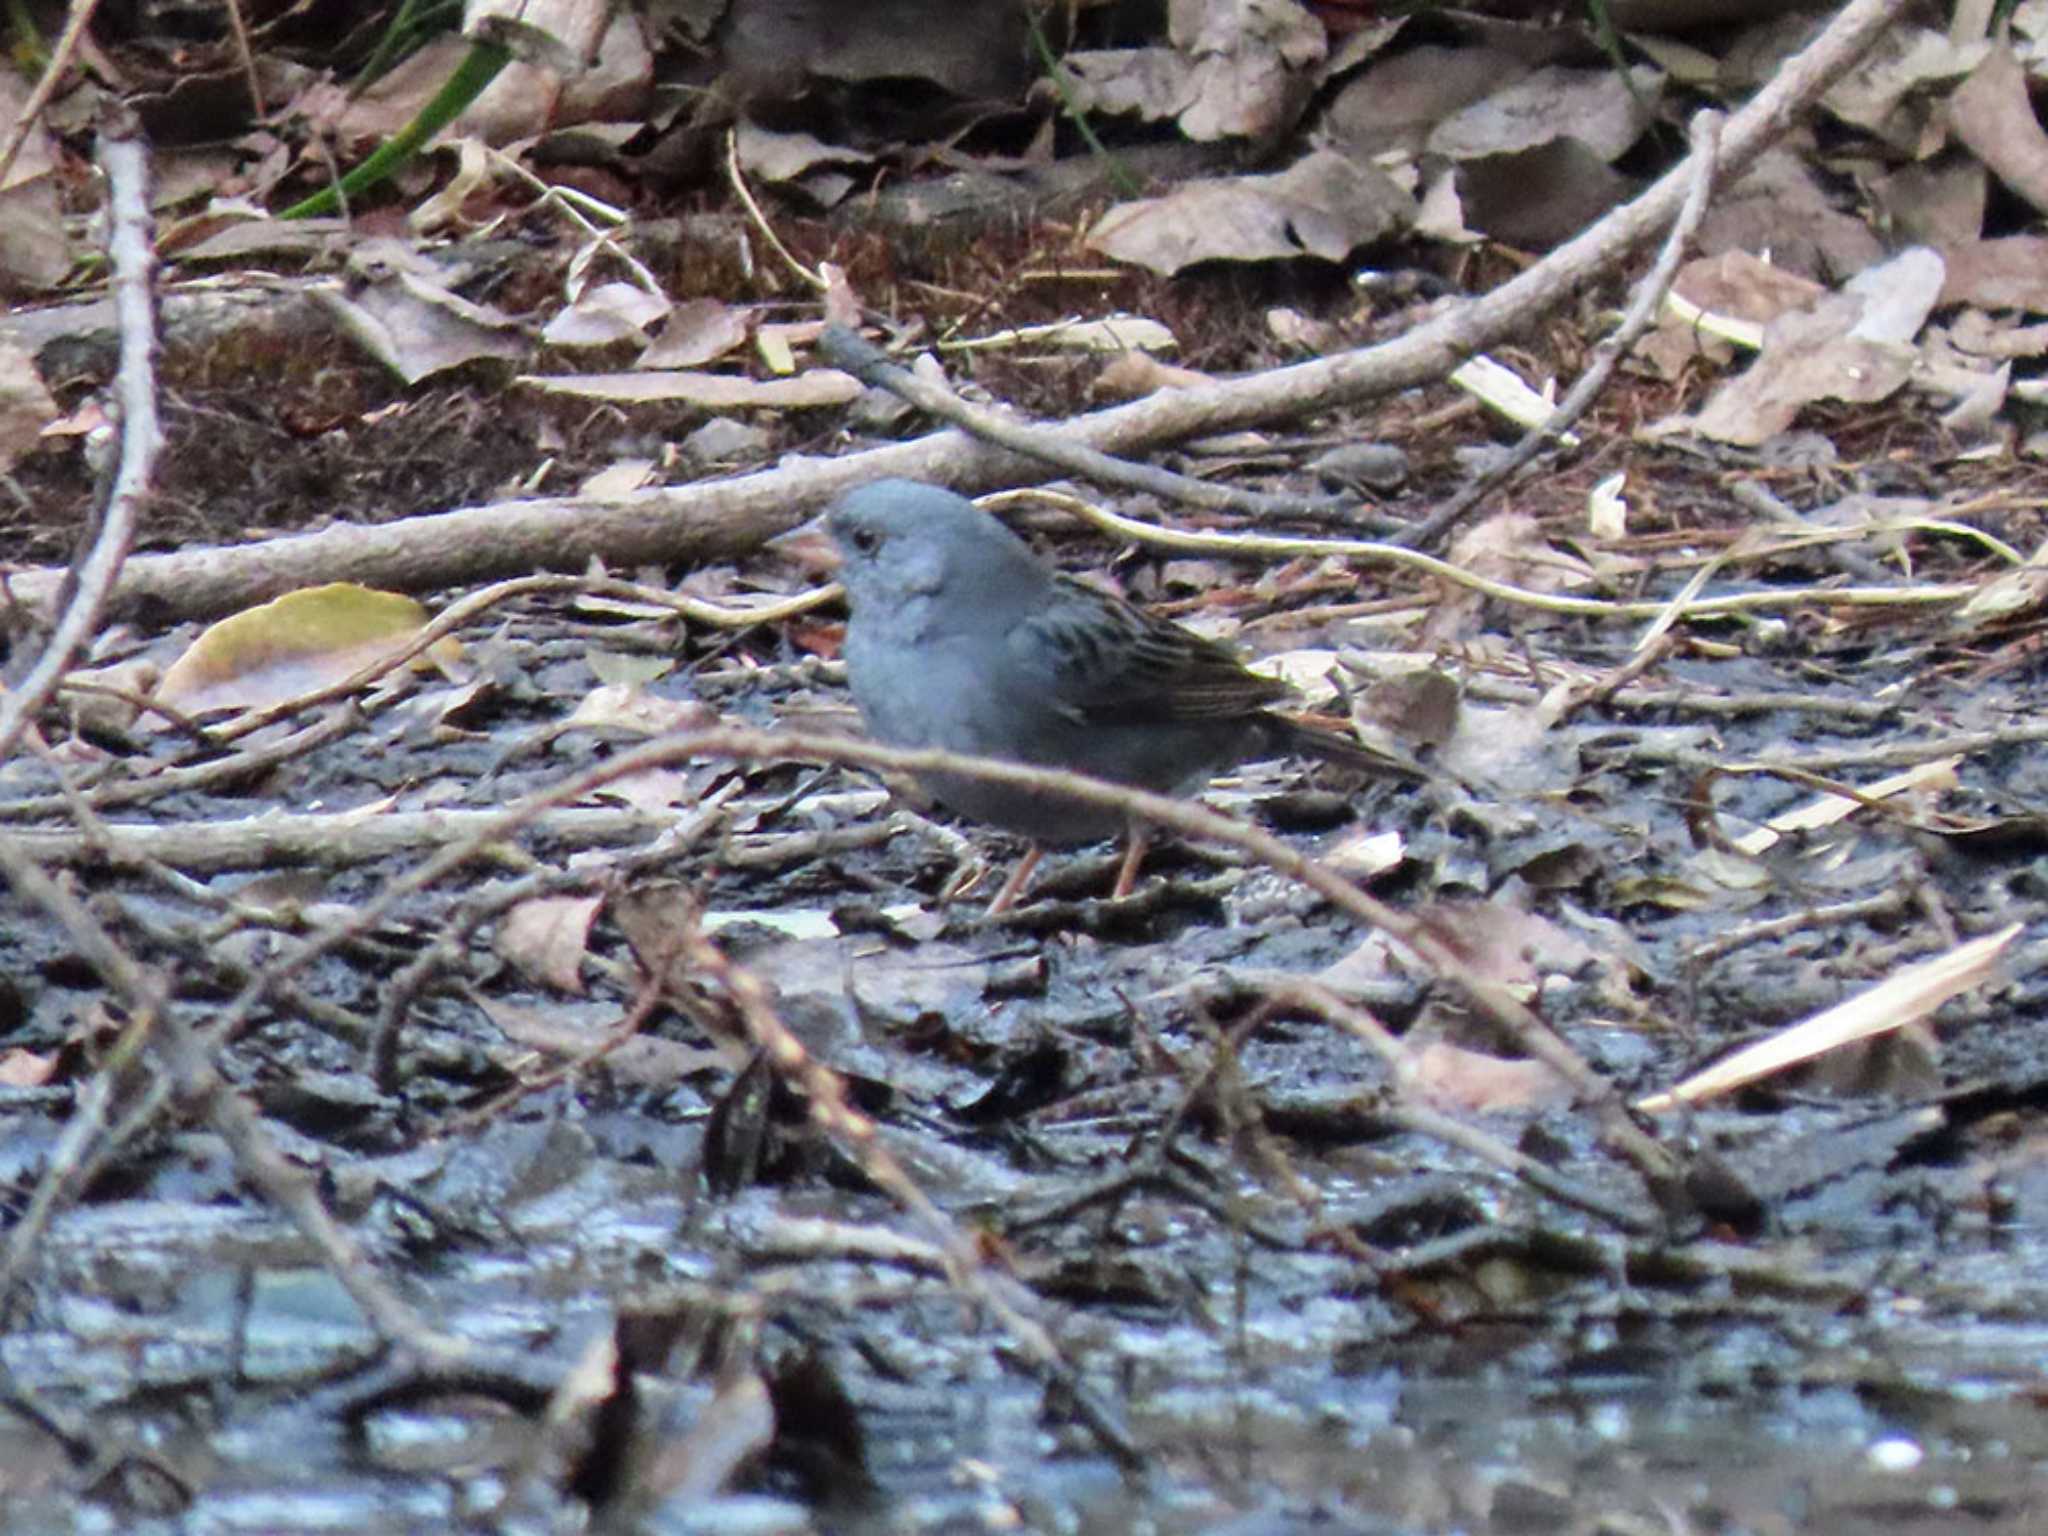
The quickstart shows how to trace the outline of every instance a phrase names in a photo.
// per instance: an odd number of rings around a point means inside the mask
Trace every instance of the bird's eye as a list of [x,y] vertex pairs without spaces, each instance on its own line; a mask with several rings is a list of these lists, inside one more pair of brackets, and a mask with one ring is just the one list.
[[861,527],[853,530],[849,536],[849,541],[856,552],[865,555],[872,555],[879,547],[881,542],[880,535],[871,528]]

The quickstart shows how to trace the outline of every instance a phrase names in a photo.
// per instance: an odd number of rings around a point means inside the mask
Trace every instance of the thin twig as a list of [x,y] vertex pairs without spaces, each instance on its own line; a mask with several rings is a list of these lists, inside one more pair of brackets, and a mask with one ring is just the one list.
[[1678,169],[1689,172],[1689,187],[1657,260],[1640,285],[1620,326],[1596,347],[1589,366],[1546,421],[1527,433],[1508,455],[1435,512],[1395,536],[1395,542],[1420,549],[1433,546],[1472,509],[1515,476],[1549,446],[1561,442],[1604,389],[1620,360],[1655,320],[1706,212],[1718,162],[1722,114],[1709,108],[1696,114],[1691,124],[1689,157]]
[[1678,620],[1814,606],[1875,607],[1917,607],[1961,604],[1980,590],[1980,583],[1868,588],[1806,587],[1759,590],[1697,598],[1674,610],[1669,600],[1614,601],[1532,591],[1468,571],[1436,557],[1387,542],[1190,531],[1166,528],[1117,514],[1075,495],[1034,487],[981,497],[980,505],[995,507],[1033,500],[1062,508],[1118,537],[1150,547],[1243,560],[1275,558],[1330,558],[1380,563],[1424,574],[1494,599],[1533,610],[1587,618],[1626,621],[1660,618],[1670,612]]
[[1413,1100],[1405,1082],[1414,1064],[1406,1047],[1365,1010],[1360,1010],[1323,985],[1303,978],[1279,981],[1269,989],[1275,1001],[1294,1004],[1348,1031],[1380,1055],[1390,1068],[1389,1081],[1404,1100],[1386,1114],[1422,1135],[1459,1147],[1491,1163],[1547,1197],[1590,1214],[1625,1233],[1638,1234],[1654,1229],[1651,1223],[1483,1131]]
[[29,133],[42,114],[63,78],[97,7],[98,0],[72,0],[64,29],[41,77],[9,128],[4,144],[0,144],[0,186],[4,186]]
[[[7,836],[0,836],[0,876],[18,895],[42,909],[64,932],[132,1016],[135,1034],[162,1063],[172,1099],[187,1110],[204,1113],[228,1143],[239,1171],[299,1228],[382,1337],[399,1342],[433,1359],[452,1360],[465,1351],[462,1342],[429,1326],[369,1264],[351,1238],[320,1202],[311,1173],[292,1167],[277,1153],[255,1112],[225,1083],[190,1027],[170,1005],[163,979],[138,964],[70,891],[53,880]],[[25,1239],[11,1239],[4,1273],[12,1273],[26,1257]]]
[[74,658],[96,628],[130,548],[142,508],[152,488],[164,441],[155,402],[156,329],[154,284],[156,267],[148,184],[148,160],[139,120],[126,104],[111,103],[100,128],[96,153],[108,187],[107,249],[120,352],[111,392],[120,423],[120,460],[91,546],[68,573],[63,611],[34,666],[16,689],[0,698],[0,762],[11,756],[23,729],[49,699]]
[[1242,490],[1112,456],[1081,443],[1059,429],[1030,425],[982,408],[888,360],[882,351],[848,327],[830,324],[819,337],[819,356],[870,386],[886,390],[938,419],[948,421],[984,440],[1094,481],[1213,510],[1272,518],[1342,516],[1348,522],[1387,531],[1405,526],[1398,520],[1355,509],[1336,498],[1276,495]]
[[[1465,965],[1455,939],[1430,921],[1399,912],[1274,836],[1190,803],[1075,774],[944,752],[890,748],[828,736],[724,727],[681,733],[617,756],[509,807],[478,828],[472,837],[425,860],[337,923],[280,955],[265,974],[278,982],[294,977],[331,949],[375,927],[411,897],[434,885],[550,808],[581,799],[607,783],[633,773],[710,756],[751,761],[811,760],[909,773],[955,773],[1117,810],[1146,823],[1235,847],[1322,895],[1346,915],[1398,938],[1435,972],[1458,985],[1527,1052],[1555,1068],[1597,1115],[1604,1135],[1633,1163],[1660,1198],[1672,1188],[1678,1169],[1672,1155],[1635,1125],[1615,1090],[1503,984]],[[230,1028],[259,1003],[267,987],[262,981],[246,989],[226,1008],[221,1027]]]

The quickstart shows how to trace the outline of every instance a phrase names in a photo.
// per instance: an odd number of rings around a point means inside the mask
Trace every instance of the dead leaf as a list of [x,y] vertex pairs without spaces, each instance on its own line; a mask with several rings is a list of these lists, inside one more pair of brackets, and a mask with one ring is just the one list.
[[358,280],[347,287],[318,287],[312,292],[359,344],[410,384],[481,359],[519,360],[528,348],[522,323],[499,310],[464,299],[447,286],[453,275],[394,239],[362,241],[351,255],[351,268]]
[[1650,123],[1664,77],[1651,66],[1634,66],[1628,81],[1610,69],[1573,69],[1550,65],[1520,77],[1441,122],[1428,136],[1428,151],[1457,161],[1530,149],[1561,139],[1576,139],[1606,163],[1618,159],[1632,147]]
[[1508,86],[1530,71],[1530,66],[1507,53],[1483,47],[1443,47],[1423,45],[1376,62],[1368,71],[1348,82],[1323,115],[1322,128],[1348,155],[1361,160],[1390,152],[1420,152],[1435,127],[1472,103]]
[[1531,1059],[1514,1060],[1460,1048],[1438,1040],[1409,1051],[1402,1084],[1446,1109],[1468,1113],[1522,1112],[1568,1106],[1576,1097],[1568,1081],[1545,1063]]
[[1987,309],[2018,308],[2037,314],[2048,313],[2048,236],[2013,236],[1974,241],[1944,250],[1945,276],[1940,302],[1972,304]]
[[0,1084],[10,1087],[29,1088],[44,1086],[54,1079],[58,1059],[55,1053],[41,1054],[18,1048],[9,1048],[0,1052]]
[[863,387],[852,376],[833,369],[811,369],[794,377],[759,381],[739,376],[672,370],[586,375],[520,375],[515,382],[550,393],[625,403],[682,402],[716,410],[749,408],[786,410],[844,405],[859,397]]
[[1177,121],[1183,133],[1199,143],[1233,136],[1270,143],[1293,124],[1316,82],[1314,68],[1324,58],[1328,40],[1319,21],[1295,0],[1170,0],[1169,37],[1176,49],[1190,61],[1192,95]]
[[1841,293],[1780,316],[1766,328],[1764,351],[1744,374],[1721,385],[1694,417],[1672,416],[1643,430],[1652,437],[1686,430],[1720,441],[1752,447],[1790,428],[1804,406],[1826,398],[1866,403],[1888,398],[1912,377],[1918,358],[1907,341],[1916,333],[1942,292],[1944,268],[1935,254],[1919,247],[1858,275]]
[[627,342],[646,345],[651,327],[666,319],[672,307],[668,299],[637,284],[619,281],[592,285],[552,316],[541,333],[546,344],[561,347],[595,347]]
[[1735,249],[1768,252],[1773,263],[1786,270],[1833,280],[1884,259],[1888,248],[1865,220],[1836,206],[1834,195],[1821,184],[1809,160],[1819,153],[1809,142],[1796,148],[1781,144],[1769,149],[1725,191],[1717,189],[1700,229],[1697,246],[1708,253]]
[[1848,1043],[1893,1030],[1926,1017],[1951,997],[1985,982],[2001,954],[2024,929],[2016,923],[1903,970],[1834,1007],[1790,1027],[1691,1076],[1667,1092],[1651,1095],[1634,1106],[1644,1113],[1658,1113],[1716,1096]]
[[1278,175],[1192,181],[1164,197],[1119,205],[1102,216],[1086,239],[1090,248],[1168,276],[1190,265],[1209,260],[1261,261],[1316,256],[1335,263],[1360,247],[1390,237],[1413,219],[1413,201],[1384,173],[1328,150],[1315,150]]
[[[426,609],[412,598],[344,582],[293,592],[220,621],[206,629],[166,671],[154,697],[188,714],[272,706],[325,689],[405,647],[430,619]],[[428,653],[446,667],[459,660],[460,646],[444,637]],[[424,656],[415,665],[433,665]]]
[[1212,377],[1197,371],[1165,364],[1145,353],[1128,351],[1114,359],[1099,372],[1089,386],[1090,397],[1105,399],[1135,399],[1169,388],[1191,388],[1214,382]]
[[1524,150],[1469,159],[1459,165],[1456,184],[1466,226],[1497,241],[1526,250],[1546,250],[1571,238],[1632,196],[1637,186],[1577,139],[1561,138]]
[[635,362],[635,368],[658,369],[693,369],[746,345],[754,314],[752,310],[710,298],[697,298],[676,306],[669,312],[659,333]]
[[[12,290],[49,288],[59,283],[72,262],[72,241],[66,230],[56,174],[56,145],[43,121],[30,123],[0,193],[0,281],[0,285]],[[20,125],[31,93],[30,81],[17,70],[0,72],[0,121]]]
[[45,386],[31,353],[11,342],[0,342],[0,473],[8,472],[43,445],[45,430],[58,420],[58,405]]
[[705,727],[715,722],[717,714],[701,701],[665,699],[648,693],[632,682],[607,683],[586,694],[561,729],[610,729],[640,736],[650,736]]
[[746,120],[735,127],[735,152],[742,170],[749,176],[770,183],[793,183],[821,166],[870,165],[874,157],[849,147],[830,145],[805,132],[774,132]]
[[591,928],[603,904],[602,896],[540,897],[515,904],[498,923],[494,941],[495,951],[530,979],[572,995],[580,995],[583,989],[580,972]]

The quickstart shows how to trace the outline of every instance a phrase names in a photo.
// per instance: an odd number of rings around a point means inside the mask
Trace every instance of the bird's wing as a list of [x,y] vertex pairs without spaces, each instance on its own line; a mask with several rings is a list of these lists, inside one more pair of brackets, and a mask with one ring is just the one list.
[[1009,643],[1021,662],[1047,669],[1052,694],[1080,721],[1131,722],[1239,718],[1256,712],[1291,692],[1285,684],[1247,671],[1231,650],[1097,590],[1061,577],[1054,600],[1018,625]]

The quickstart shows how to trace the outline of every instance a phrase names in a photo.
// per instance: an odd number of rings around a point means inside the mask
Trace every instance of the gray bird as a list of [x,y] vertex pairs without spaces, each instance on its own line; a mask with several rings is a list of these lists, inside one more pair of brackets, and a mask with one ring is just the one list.
[[[840,572],[851,611],[843,646],[851,689],[873,737],[891,746],[940,748],[1078,772],[1162,793],[1183,793],[1237,762],[1294,751],[1359,766],[1414,775],[1420,771],[1267,710],[1291,692],[1284,683],[1249,672],[1229,649],[1057,573],[1001,523],[948,489],[892,478],[861,486],[836,503],[826,522],[843,558]],[[957,813],[1025,836],[1035,845],[989,910],[999,913],[1016,898],[1045,844],[1090,842],[1128,830],[1122,814],[1047,793],[942,772],[919,776],[935,799]],[[1144,842],[1132,828],[1132,845],[1114,894],[1127,894]]]

